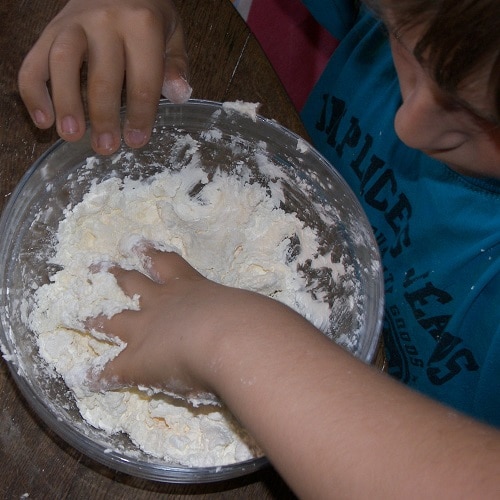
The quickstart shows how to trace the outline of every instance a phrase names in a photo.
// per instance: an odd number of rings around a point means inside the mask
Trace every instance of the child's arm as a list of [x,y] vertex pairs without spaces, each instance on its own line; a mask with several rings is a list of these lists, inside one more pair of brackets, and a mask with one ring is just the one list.
[[[148,141],[162,88],[168,98],[175,102],[183,102],[189,98],[191,90],[186,80],[188,66],[182,28],[172,0],[70,0],[57,16],[50,22],[23,62],[18,79],[20,93],[35,124],[44,130],[56,123],[58,133],[64,140],[73,141],[81,138],[85,130],[85,119],[80,86],[80,69],[85,60],[88,68],[87,89],[88,110],[92,129],[92,144],[97,153],[108,154],[118,149],[120,139],[119,112],[122,88],[126,75],[127,115],[123,132],[125,141],[132,147],[139,147]],[[50,80],[51,93],[46,86]]]
[[300,316],[275,301],[259,295],[218,285],[203,278],[178,256],[146,249],[154,282],[137,272],[113,269],[119,283],[127,294],[141,294],[141,311],[126,311],[109,320],[101,318],[91,321],[93,326],[119,336],[128,343],[126,349],[106,367],[101,380],[107,387],[128,383],[175,387],[181,391],[195,388],[216,392],[257,440],[273,464],[301,498],[494,498],[500,490],[500,432],[477,423],[414,393],[395,381],[358,361],[327,339]]

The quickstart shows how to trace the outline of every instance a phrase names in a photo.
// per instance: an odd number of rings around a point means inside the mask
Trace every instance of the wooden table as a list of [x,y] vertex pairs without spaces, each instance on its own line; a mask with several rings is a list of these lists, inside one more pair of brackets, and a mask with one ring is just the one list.
[[[18,499],[25,494],[34,499],[94,499],[107,498],[120,499],[195,498],[200,499],[293,498],[292,494],[272,468],[241,479],[203,485],[172,485],[137,479],[109,469],[87,458],[63,442],[37,418],[26,404],[10,376],[6,363],[0,360],[0,498]],[[184,20],[191,63],[191,83],[194,89],[193,97],[221,101],[242,100],[262,103],[261,114],[274,119],[306,138],[302,124],[279,80],[254,37],[228,0],[179,0],[179,9]],[[33,127],[18,94],[16,84],[17,72],[23,58],[44,27],[64,4],[65,0],[1,0],[0,5],[0,210],[26,170],[57,138],[54,130],[42,132]]]

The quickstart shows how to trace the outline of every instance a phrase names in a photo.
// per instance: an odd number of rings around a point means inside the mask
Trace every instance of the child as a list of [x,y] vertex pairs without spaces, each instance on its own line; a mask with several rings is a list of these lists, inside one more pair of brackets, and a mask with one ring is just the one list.
[[[435,402],[354,360],[326,339],[304,320],[277,302],[243,291],[232,290],[205,280],[176,255],[142,249],[150,259],[155,282],[139,273],[113,270],[125,292],[141,294],[141,312],[128,311],[109,319],[90,320],[88,325],[122,337],[129,345],[93,383],[103,388],[138,383],[160,386],[182,381],[186,389],[211,390],[219,395],[259,442],[275,466],[300,496],[389,497],[493,497],[499,492],[500,432],[477,421],[500,425],[500,312],[499,303],[500,177],[499,80],[500,6],[496,0],[384,0],[370,2],[381,20],[377,21],[365,7],[358,9],[350,1],[306,1],[311,10],[342,41],[301,114],[315,144],[348,181],[365,208],[377,236],[385,268],[387,306],[384,327],[391,373],[419,391],[446,404]],[[39,71],[55,56],[47,50],[76,19],[90,29],[90,6],[80,12],[76,0],[70,2],[28,57],[20,75],[20,90],[33,117],[38,109],[50,119],[50,102],[39,97],[48,72]],[[56,83],[53,100],[59,124],[78,95],[75,86],[67,97]],[[168,33],[176,33],[175,11],[162,9]],[[91,123],[99,134],[107,129],[119,133],[111,118]],[[182,82],[182,72],[167,62],[169,78]],[[111,45],[98,28],[93,34],[103,49]],[[147,138],[150,121],[144,118],[137,129]],[[177,63],[185,60],[181,45],[176,45]],[[161,80],[156,74],[156,95],[160,94]],[[155,1],[141,1],[158,10]],[[123,64],[115,67],[117,74],[123,74]],[[99,0],[92,0],[91,7],[98,9]],[[74,53],[84,53],[80,42]],[[107,111],[117,114],[116,105]],[[119,8],[128,11],[126,1]]]
[[[385,27],[366,11],[351,11],[352,21],[346,18],[348,2],[333,2],[342,6],[342,19],[321,1],[307,0],[308,6],[343,41],[309,98],[301,115],[316,147],[333,163],[357,194],[376,234],[385,269],[386,304],[384,330],[390,373],[420,391],[490,424],[500,425],[500,382],[500,353],[500,307],[493,305],[500,302],[500,80],[500,5],[493,1],[422,0],[409,2],[382,1],[370,2],[380,9]],[[341,30],[355,21],[355,26],[344,35]]]

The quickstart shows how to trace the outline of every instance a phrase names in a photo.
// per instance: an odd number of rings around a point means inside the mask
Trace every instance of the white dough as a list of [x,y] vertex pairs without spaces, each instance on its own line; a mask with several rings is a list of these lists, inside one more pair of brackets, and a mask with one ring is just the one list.
[[[244,167],[240,179],[217,170],[211,183],[196,158],[179,172],[166,170],[145,181],[113,178],[94,184],[80,204],[68,208],[57,232],[58,243],[53,263],[61,266],[48,283],[36,290],[35,307],[30,317],[31,328],[37,332],[40,354],[63,378],[76,397],[81,414],[92,425],[109,433],[126,432],[137,446],[147,453],[168,461],[190,466],[222,465],[248,459],[261,453],[221,405],[195,406],[190,403],[143,388],[95,393],[89,391],[83,382],[88,369],[99,367],[117,355],[124,345],[85,331],[84,319],[101,314],[111,316],[127,308],[138,309],[139,297],[127,298],[102,263],[114,262],[128,269],[142,270],[142,264],[134,246],[142,239],[154,241],[159,248],[176,251],[204,276],[227,285],[253,290],[284,302],[305,316],[319,328],[325,328],[329,322],[330,309],[327,302],[313,299],[306,290],[304,279],[297,270],[297,264],[311,258],[318,266],[333,265],[315,254],[318,243],[314,231],[304,226],[295,215],[286,213],[279,207],[282,194],[278,181],[268,192],[257,183],[247,183]],[[286,260],[292,236],[300,238],[301,252],[292,263]],[[188,193],[200,183],[205,185],[194,197]]]

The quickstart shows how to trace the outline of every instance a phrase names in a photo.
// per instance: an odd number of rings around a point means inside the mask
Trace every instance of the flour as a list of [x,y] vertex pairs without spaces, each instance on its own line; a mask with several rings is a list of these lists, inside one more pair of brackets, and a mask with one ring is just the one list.
[[257,113],[260,103],[251,103],[238,100],[236,101],[228,101],[223,103],[222,106],[223,109],[226,113],[235,112],[245,115],[249,117],[255,122],[257,118]]
[[[283,196],[278,167],[265,164],[266,173],[274,172],[274,179],[266,188],[254,180],[244,165],[237,166],[237,176],[215,169],[208,175],[196,153],[197,143],[187,137],[179,140],[178,149],[191,148],[191,161],[180,171],[166,169],[146,179],[112,177],[100,182],[95,181],[80,203],[68,207],[58,229],[56,252],[50,263],[59,267],[49,282],[35,291],[35,306],[29,318],[31,328],[36,332],[40,354],[63,378],[74,394],[83,419],[108,433],[125,433],[144,453],[186,466],[217,466],[246,460],[261,454],[256,445],[225,409],[217,404],[196,406],[168,395],[141,388],[93,393],[83,383],[87,370],[101,367],[125,347],[123,343],[85,330],[85,319],[102,314],[111,316],[125,309],[139,309],[139,296],[126,297],[103,263],[115,263],[125,268],[144,271],[140,256],[133,248],[139,240],[150,240],[159,248],[177,252],[204,276],[220,283],[259,292],[287,304],[325,331],[329,323],[331,307],[318,290],[311,295],[300,268],[329,268],[339,275],[347,273],[343,266],[335,266],[327,256],[317,254],[318,240],[315,231],[305,225],[292,213],[285,212],[281,207]],[[127,162],[127,155],[116,156],[116,163]],[[91,169],[97,158],[89,158],[86,169]],[[263,168],[265,160],[261,157],[258,162]]]

